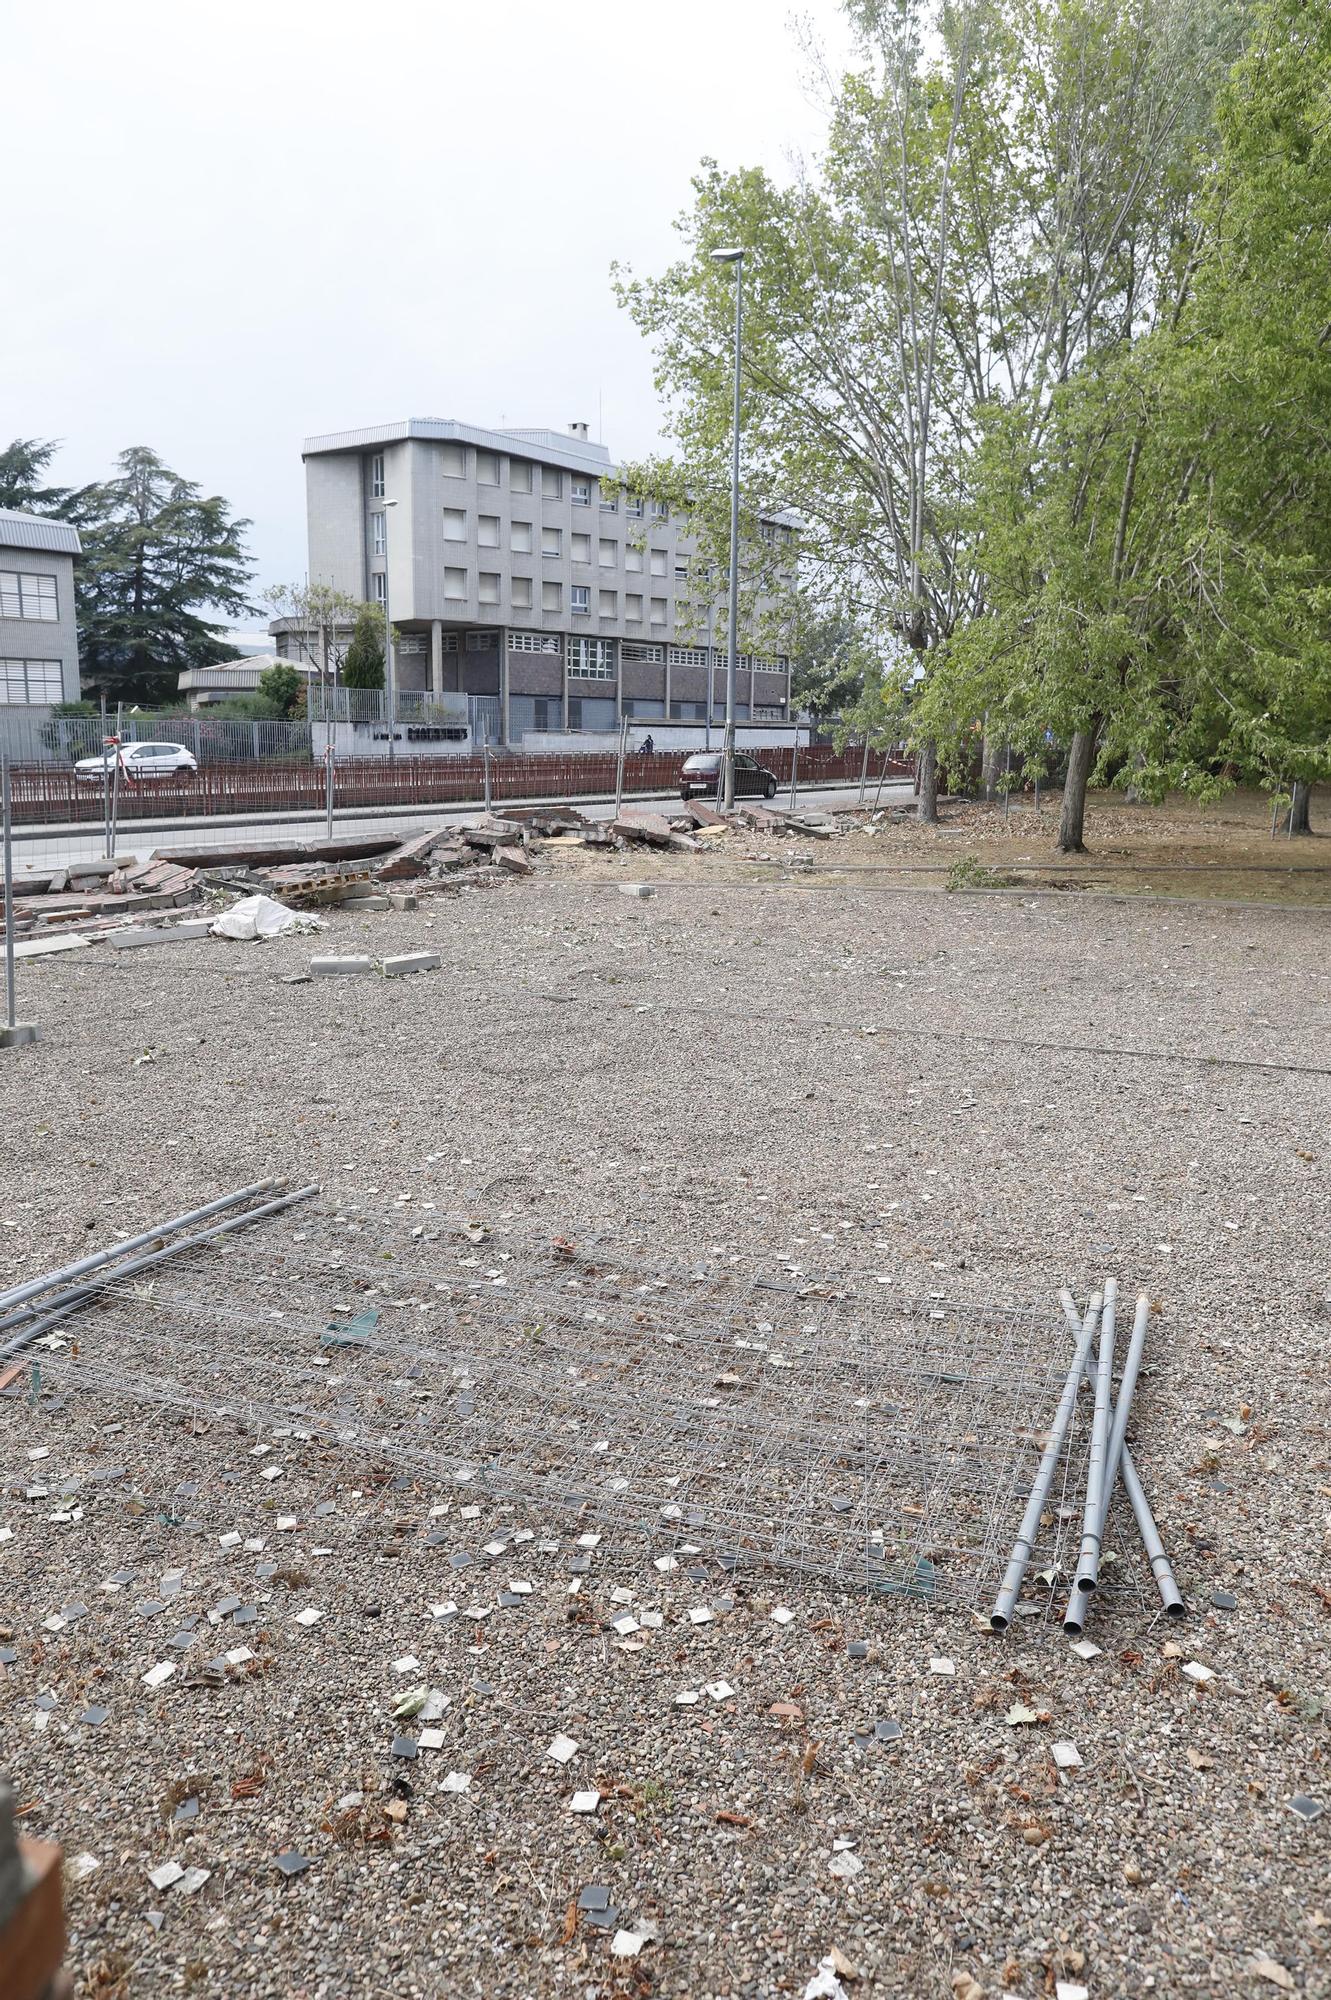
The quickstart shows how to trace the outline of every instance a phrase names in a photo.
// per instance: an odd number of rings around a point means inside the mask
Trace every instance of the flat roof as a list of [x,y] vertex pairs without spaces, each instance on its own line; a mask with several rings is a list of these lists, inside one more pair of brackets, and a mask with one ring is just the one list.
[[488,450],[525,456],[572,470],[597,474],[612,469],[609,449],[603,444],[547,429],[493,429],[452,419],[409,419],[305,438],[302,457],[342,451],[359,451],[412,439],[466,442]]

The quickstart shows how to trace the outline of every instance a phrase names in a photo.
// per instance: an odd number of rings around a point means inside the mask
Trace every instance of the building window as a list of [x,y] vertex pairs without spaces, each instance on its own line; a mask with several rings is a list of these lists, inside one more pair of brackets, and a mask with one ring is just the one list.
[[570,607],[571,613],[575,615],[590,615],[590,586],[575,584],[571,586]]
[[478,601],[483,604],[498,605],[500,594],[500,574],[481,571],[479,575]]
[[510,652],[539,654],[559,657],[562,643],[558,635],[510,631],[508,635],[508,648]]
[[513,608],[532,608],[532,578],[523,576],[514,576],[511,580],[510,593]]
[[601,483],[600,487],[599,500],[600,511],[614,513],[618,511],[618,495],[616,490]]
[[671,646],[668,652],[669,665],[706,666],[708,658],[706,649]]
[[58,622],[57,580],[53,575],[6,571],[0,571],[0,616],[38,622]]
[[591,560],[591,536],[585,533],[573,532],[571,536],[571,554],[573,562],[589,565]]
[[643,569],[643,552],[641,548],[630,544],[625,549],[625,566],[628,571],[634,573],[641,573]]
[[562,530],[557,528],[543,527],[542,532],[542,558],[560,558],[562,554]]
[[667,599],[653,596],[650,600],[650,622],[653,626],[658,625],[665,625],[667,621]]
[[607,538],[600,538],[598,544],[598,551],[599,567],[616,567],[618,562],[618,544],[615,540]]
[[444,571],[444,594],[446,599],[465,599],[467,594],[467,571],[461,567],[446,567]]
[[385,494],[385,474],[384,455],[380,453],[372,456],[370,461],[371,479],[371,494],[373,498],[383,498]]
[[641,622],[643,617],[644,600],[641,593],[627,593],[625,599],[625,611],[626,619],[632,622]]
[[541,494],[544,499],[559,500],[562,496],[562,484],[563,476],[561,470],[555,467],[543,466],[541,470]]
[[510,490],[515,493],[529,494],[533,491],[532,466],[531,462],[510,458]]
[[497,649],[497,635],[491,630],[471,631],[466,636],[466,651],[471,652],[479,652]]
[[591,498],[591,481],[588,479],[573,477],[570,483],[570,495],[572,504],[576,506],[590,506]]
[[784,706],[755,706],[753,710],[753,720],[758,721],[764,721],[779,722],[785,719],[785,711]]
[[372,600],[378,604],[383,604],[386,600],[386,577],[384,571],[376,571],[371,574]]
[[776,525],[767,521],[762,521],[759,528],[760,536],[763,543],[770,546],[775,545],[776,539]]
[[443,536],[445,541],[458,542],[466,541],[467,535],[467,515],[464,509],[447,508],[443,509]]
[[454,633],[446,633],[441,636],[440,646],[442,652],[458,652],[458,635]]
[[644,510],[644,505],[642,496],[630,494],[626,496],[625,509],[626,515],[630,518],[642,518]]
[[499,454],[490,451],[478,450],[476,456],[476,476],[478,485],[498,486],[500,482],[500,469]]
[[650,566],[652,575],[664,576],[667,574],[667,552],[663,549],[652,548]]
[[478,544],[482,547],[498,548],[500,544],[500,522],[498,517],[481,514],[478,518]]
[[662,699],[625,699],[622,704],[624,714],[631,719],[665,719],[665,704]]
[[659,643],[625,641],[622,647],[622,656],[625,662],[663,663],[666,649]]
[[444,443],[441,448],[441,458],[443,474],[450,477],[465,477],[467,468],[466,461],[466,447],[460,443]]
[[674,565],[674,577],[676,581],[687,581],[689,577],[689,565],[687,561],[681,561],[677,560]]
[[582,638],[570,638],[568,642],[567,669],[569,678],[612,681],[615,674],[615,652],[613,640]]
[[652,517],[657,520],[664,521],[669,518],[669,510],[668,503],[657,499],[652,504]]
[[424,654],[426,650],[426,638],[420,634],[404,633],[399,636],[395,650],[399,656],[412,656]]
[[600,616],[604,618],[613,618],[617,616],[618,608],[618,593],[612,589],[600,589],[598,607]]
[[544,612],[559,612],[562,607],[562,586],[559,582],[544,581],[542,585],[542,608]]
[[0,706],[53,704],[63,701],[62,667],[59,661],[9,658],[0,658]]
[[385,515],[381,512],[373,512],[370,516],[372,554],[377,557],[383,557],[386,553],[386,540]]
[[782,546],[789,546],[793,540],[793,530],[787,525],[781,525],[778,529],[778,540]]
[[690,721],[705,721],[707,716],[706,703],[702,701],[686,701],[672,700],[670,706],[671,719]]
[[510,524],[510,548],[512,552],[527,554],[532,553],[532,524],[528,521],[513,520]]

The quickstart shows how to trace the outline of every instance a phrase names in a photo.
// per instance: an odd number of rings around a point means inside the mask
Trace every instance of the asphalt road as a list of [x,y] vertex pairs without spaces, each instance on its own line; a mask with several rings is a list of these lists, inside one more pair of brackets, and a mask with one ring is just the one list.
[[[117,854],[144,859],[156,848],[183,845],[198,847],[229,845],[280,831],[294,839],[321,838],[326,828],[323,814],[264,814],[251,816],[121,820]],[[69,825],[23,826],[14,830],[14,863],[16,886],[21,884],[25,869],[99,857],[106,851],[100,822]],[[338,831],[371,826],[376,830],[399,832],[463,823],[484,810],[481,806],[439,808],[419,807],[406,811],[378,808],[353,809],[334,815]],[[801,805],[830,808],[858,798],[857,782],[799,790]],[[505,801],[505,804],[573,803],[596,819],[613,817],[613,802],[598,796],[564,801]],[[911,795],[910,781],[893,780],[882,785],[882,803],[898,803]],[[679,803],[674,791],[631,796],[635,805],[657,800]],[[789,788],[782,788],[773,803],[778,809],[789,805]],[[877,786],[870,784],[868,797],[877,797]]]

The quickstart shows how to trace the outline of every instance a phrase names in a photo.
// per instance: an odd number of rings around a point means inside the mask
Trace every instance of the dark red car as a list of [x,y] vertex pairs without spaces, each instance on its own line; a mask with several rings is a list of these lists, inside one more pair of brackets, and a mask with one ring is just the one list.
[[[681,773],[680,796],[685,801],[692,797],[714,798],[719,792],[721,779],[722,753],[718,750],[693,753],[684,762]],[[736,752],[735,757],[734,796],[760,796],[770,799],[776,795],[777,781],[774,775],[749,756]]]

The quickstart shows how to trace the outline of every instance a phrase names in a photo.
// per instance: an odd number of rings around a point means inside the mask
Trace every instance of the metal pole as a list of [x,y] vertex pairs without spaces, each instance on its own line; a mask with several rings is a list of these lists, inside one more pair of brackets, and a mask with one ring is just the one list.
[[112,859],[112,843],[110,813],[110,771],[106,761],[107,751],[107,714],[105,690],[100,691],[101,748],[103,760],[104,859]]
[[1006,749],[1005,766],[1004,817],[1006,825],[1009,818],[1010,802],[1011,747],[1009,742]]
[[[73,1290],[59,1293],[39,1306],[29,1309],[35,1316],[31,1323],[0,1349],[0,1361],[18,1352],[41,1332],[88,1301],[109,1282],[117,1282],[269,1214],[282,1210],[319,1192],[317,1184],[310,1185],[232,1217],[156,1251],[119,1266],[107,1277]],[[6,1327],[14,1322],[11,1317],[0,1324]]]
[[492,800],[491,759],[488,726],[487,722],[483,750],[484,780],[484,804],[487,814],[491,811]]
[[112,777],[111,794],[110,844],[106,859],[115,859],[115,848],[118,841],[118,810],[119,786],[122,758],[123,728],[123,702],[117,701],[115,740],[115,758]]
[[621,721],[617,760],[615,803],[615,818],[619,818],[622,806],[624,767],[629,720],[626,716]]
[[[1179,1619],[1186,1615],[1186,1608],[1129,1448],[1124,1440],[1120,1466],[1124,1486],[1166,1615]],[[1075,1304],[1070,1293],[1064,1291],[1061,1296],[1064,1312],[1073,1338],[1079,1338],[1080,1327]],[[1092,1379],[1088,1354],[1084,1365],[1088,1380]],[[1076,1600],[1075,1592],[1068,1612],[1073,1611]]]
[[156,1241],[162,1237],[261,1194],[267,1193],[279,1183],[269,1179],[243,1188],[201,1207],[186,1212],[139,1235],[0,1293],[0,1313],[40,1293],[98,1268],[108,1262]]
[[383,506],[384,538],[385,688],[388,711],[388,754],[391,767],[395,759],[396,689],[395,682],[395,667],[390,609],[389,552],[389,505],[386,499]]
[[796,721],[792,757],[790,804],[791,809],[795,810],[797,799],[797,787],[799,736],[799,725]]
[[1077,1337],[1077,1353],[1069,1370],[1013,1549],[990,1618],[991,1629],[1002,1632],[1009,1626],[1022,1580],[1029,1563],[1058,1461],[1061,1456],[1086,1361],[1097,1327],[1102,1301],[1101,1293],[1094,1293]]
[[870,743],[869,738],[870,733],[866,725],[865,739],[861,769],[858,804],[864,806]]
[[11,1035],[16,1026],[15,940],[14,935],[11,776],[8,754],[0,760],[0,812],[3,822],[3,876],[5,947],[6,1022]]
[[[1112,1413],[1106,1460],[1104,1488],[1096,1530],[1097,1548],[1101,1550],[1113,1491],[1121,1470],[1129,1412],[1142,1357],[1149,1315],[1149,1298],[1141,1294],[1137,1301],[1134,1323],[1121,1378],[1117,1403]],[[1080,1578],[1075,1582],[1064,1616],[1064,1629],[1073,1636],[1078,1636],[1084,1627],[1091,1593]]]
[[733,810],[734,801],[735,718],[738,648],[739,508],[741,396],[740,373],[742,314],[743,252],[735,259],[736,271],[732,437],[728,649],[726,683],[726,717],[723,756],[724,779],[722,804],[725,811]]
[[1104,1284],[1090,1451],[1088,1459],[1081,1542],[1075,1582],[1088,1593],[1097,1588],[1101,1530],[1108,1489],[1106,1479],[1108,1444],[1112,1411],[1112,1391],[1117,1281],[1109,1277]]

